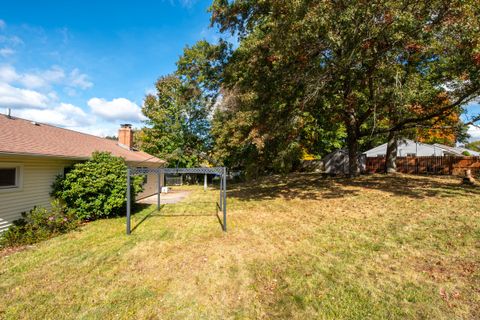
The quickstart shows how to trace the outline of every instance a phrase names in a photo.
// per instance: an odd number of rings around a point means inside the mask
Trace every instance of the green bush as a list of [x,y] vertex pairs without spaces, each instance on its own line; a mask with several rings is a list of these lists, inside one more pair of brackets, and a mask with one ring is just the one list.
[[[65,177],[58,177],[53,186],[53,190],[52,195],[64,201],[68,209],[75,214],[78,219],[85,220],[92,220],[104,217],[119,215],[125,212],[126,204],[126,178],[127,166],[124,159],[112,156],[109,152],[97,152],[92,155],[92,160],[81,163],[75,164],[71,170],[66,173]],[[144,177],[140,176],[133,176],[131,186],[132,197],[142,191],[142,184]]]
[[13,225],[7,230],[0,235],[0,247],[6,247],[32,244],[50,238],[56,235],[64,233],[77,227],[78,226],[78,222],[74,216],[67,211],[63,205],[62,206],[58,200],[53,201],[51,210],[36,207],[27,213],[23,212],[21,218],[13,222]]
[[464,156],[471,156],[471,153],[468,151],[463,151],[462,154]]

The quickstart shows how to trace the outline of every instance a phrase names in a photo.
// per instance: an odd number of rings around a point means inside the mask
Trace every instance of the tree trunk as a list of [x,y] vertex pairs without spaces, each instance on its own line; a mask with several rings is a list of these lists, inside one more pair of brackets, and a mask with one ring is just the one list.
[[349,168],[348,177],[354,177],[359,176],[360,172],[360,168],[358,158],[358,146],[359,148],[358,140],[358,136],[356,128],[352,123],[347,123],[347,141],[349,161]]
[[389,134],[387,146],[386,156],[385,163],[385,173],[389,174],[390,173],[396,173],[397,169],[396,164],[397,153],[398,147],[398,139],[397,132],[393,131],[392,130]]

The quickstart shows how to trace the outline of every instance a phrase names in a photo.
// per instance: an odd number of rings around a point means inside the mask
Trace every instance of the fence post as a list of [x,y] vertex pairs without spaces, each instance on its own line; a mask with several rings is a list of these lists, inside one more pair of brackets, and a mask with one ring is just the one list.
[[207,174],[205,174],[204,177],[204,191],[208,190],[207,189]]
[[127,168],[127,215],[126,220],[127,218],[126,225],[126,233],[128,236],[131,232],[130,218],[131,214],[131,192],[130,188],[131,182],[130,184],[131,176],[130,178],[131,172],[130,168]]

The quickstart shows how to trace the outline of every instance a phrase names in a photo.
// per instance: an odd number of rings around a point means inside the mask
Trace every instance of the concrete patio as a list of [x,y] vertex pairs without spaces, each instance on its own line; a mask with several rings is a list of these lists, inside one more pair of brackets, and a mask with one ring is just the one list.
[[[171,190],[167,193],[162,193],[160,197],[160,200],[161,204],[173,204],[177,203],[181,201],[188,196],[191,192],[192,191],[178,190]],[[150,204],[157,204],[157,194],[138,200],[137,203]]]

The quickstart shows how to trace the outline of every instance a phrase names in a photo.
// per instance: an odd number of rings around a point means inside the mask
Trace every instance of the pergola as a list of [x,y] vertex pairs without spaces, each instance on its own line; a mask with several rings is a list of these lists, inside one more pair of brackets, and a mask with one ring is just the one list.
[[127,168],[127,200],[126,233],[128,236],[131,232],[131,177],[135,175],[157,174],[157,181],[158,185],[157,196],[157,210],[160,211],[161,187],[161,174],[205,174],[205,188],[206,186],[206,176],[209,174],[221,177],[220,178],[220,187],[219,202],[216,203],[216,206],[223,214],[222,228],[225,233],[227,231],[226,210],[226,204],[227,200],[226,193],[226,167],[202,167],[198,168]]

